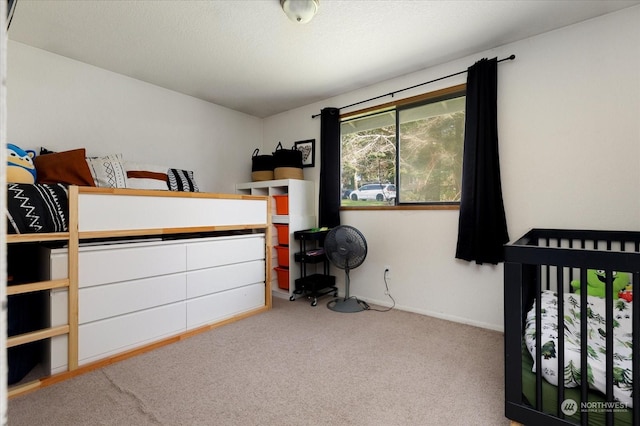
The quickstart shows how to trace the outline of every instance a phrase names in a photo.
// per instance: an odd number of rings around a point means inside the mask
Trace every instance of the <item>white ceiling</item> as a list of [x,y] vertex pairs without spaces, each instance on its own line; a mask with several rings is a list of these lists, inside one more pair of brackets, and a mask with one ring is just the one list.
[[46,1],[18,0],[9,35],[10,39],[202,99],[258,117],[266,117],[398,76],[429,67],[638,4],[640,0],[626,1],[604,0],[512,0],[438,1],[414,0],[320,0],[319,12],[309,24],[299,24],[289,21],[282,11],[278,0],[213,0],[207,1],[133,0],[54,0]]

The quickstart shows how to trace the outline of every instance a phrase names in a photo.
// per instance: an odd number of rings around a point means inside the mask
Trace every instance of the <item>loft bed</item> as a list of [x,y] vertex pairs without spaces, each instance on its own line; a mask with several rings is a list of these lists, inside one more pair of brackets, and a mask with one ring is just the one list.
[[[8,396],[15,396],[162,345],[177,341],[193,334],[270,309],[271,297],[269,276],[270,230],[270,201],[268,197],[247,195],[54,185],[19,184],[19,205],[27,206],[25,192],[42,192],[43,215],[22,215],[11,209],[11,190],[8,199],[9,232],[27,232],[7,235],[8,250],[28,244],[55,243],[55,249],[34,260],[46,279],[7,285],[8,298],[38,293],[51,296],[46,327],[9,336],[7,343],[8,350],[46,340],[50,358],[64,357],[63,372],[47,376],[11,387]],[[141,321],[158,327],[152,334],[147,330],[134,330]],[[99,318],[95,312],[104,311]]]
[[[516,241],[505,246],[504,287],[505,349],[505,415],[515,424],[538,425],[636,425],[640,423],[640,358],[631,355],[640,353],[640,309],[634,309],[632,286],[640,282],[640,232],[533,229]],[[629,284],[621,289],[619,283]]]

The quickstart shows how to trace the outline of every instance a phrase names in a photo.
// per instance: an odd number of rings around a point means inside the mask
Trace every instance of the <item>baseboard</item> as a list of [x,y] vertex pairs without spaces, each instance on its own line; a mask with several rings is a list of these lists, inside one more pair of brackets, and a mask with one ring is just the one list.
[[[440,312],[418,309],[396,304],[394,308],[400,310],[446,320],[454,322],[491,330],[500,332],[504,332],[504,325],[497,325],[473,320],[453,315],[444,314]],[[363,298],[359,296],[354,296],[369,303],[385,307],[393,306],[391,302],[387,300],[380,300],[367,298]]]

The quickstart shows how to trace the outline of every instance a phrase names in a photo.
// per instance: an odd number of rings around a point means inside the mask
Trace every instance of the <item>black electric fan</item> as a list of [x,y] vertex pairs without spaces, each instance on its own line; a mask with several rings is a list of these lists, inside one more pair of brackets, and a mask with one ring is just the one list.
[[362,312],[366,308],[355,298],[350,297],[349,291],[350,281],[349,272],[363,263],[367,254],[367,244],[363,235],[360,231],[353,227],[345,225],[341,225],[330,230],[325,237],[324,244],[324,248],[326,255],[332,264],[341,269],[345,269],[345,296],[343,300],[339,298],[331,301],[327,304],[328,308],[334,311],[346,313]]

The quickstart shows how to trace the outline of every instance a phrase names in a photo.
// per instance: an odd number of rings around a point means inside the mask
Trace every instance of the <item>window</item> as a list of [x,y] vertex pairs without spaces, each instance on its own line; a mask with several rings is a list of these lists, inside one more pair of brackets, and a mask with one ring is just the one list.
[[465,113],[465,88],[462,84],[453,88],[390,104],[371,110],[353,113],[343,116],[341,125],[342,207],[401,205],[458,205],[460,200]]

